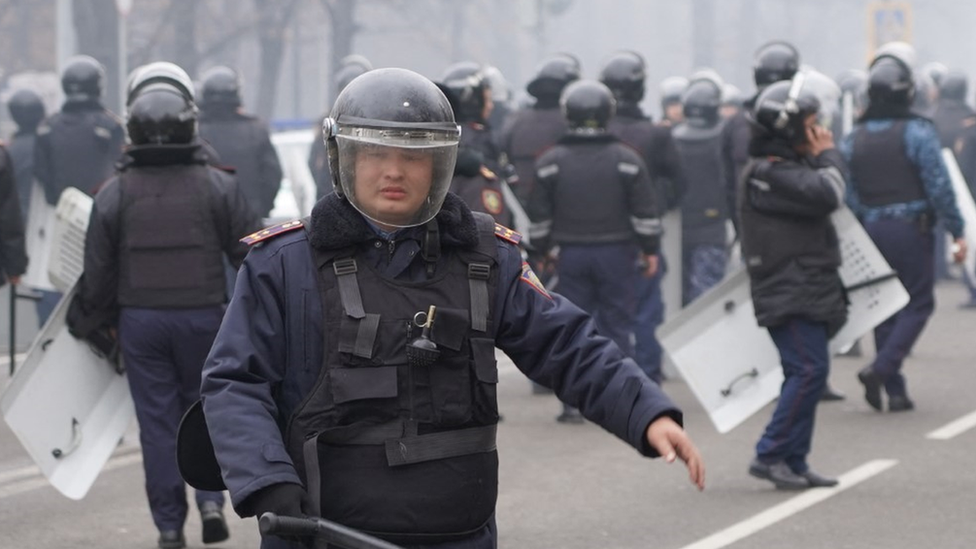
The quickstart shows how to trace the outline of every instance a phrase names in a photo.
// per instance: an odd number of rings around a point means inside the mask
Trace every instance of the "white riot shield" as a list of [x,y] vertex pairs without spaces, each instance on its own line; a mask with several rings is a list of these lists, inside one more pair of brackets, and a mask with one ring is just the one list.
[[[742,269],[721,282],[658,329],[659,340],[720,433],[727,433],[778,396],[783,379],[778,352],[767,331],[756,324],[746,270]],[[840,239],[842,263],[839,273],[848,293],[850,302],[848,321],[830,342],[831,352],[835,353],[865,334],[903,307],[908,301],[909,296],[883,257],[850,211],[844,208],[831,215]]]
[[43,190],[39,182],[35,180],[31,186],[31,196],[26,225],[25,244],[30,258],[27,271],[22,278],[22,282],[25,286],[39,290],[52,291],[56,289],[49,278],[48,273],[48,264],[56,222],[55,208],[48,204]]
[[[976,204],[956,161],[954,154],[950,149],[946,148],[941,151],[947,168],[956,198],[956,204],[965,224],[964,235],[968,251],[968,255],[963,264],[966,273],[970,280],[976,281]],[[942,238],[943,234],[936,237]]]
[[42,329],[0,400],[0,413],[52,486],[69,498],[77,500],[84,497],[109,458],[134,417],[135,413],[126,378],[117,372],[114,365],[98,354],[84,341],[75,338],[66,330],[65,317],[72,297],[77,291],[76,285],[66,294]]
[[84,265],[84,251],[86,235],[93,199],[77,188],[69,187],[62,192],[55,211],[55,220],[48,263],[48,273],[50,281],[56,289],[64,293],[73,286],[82,273]]

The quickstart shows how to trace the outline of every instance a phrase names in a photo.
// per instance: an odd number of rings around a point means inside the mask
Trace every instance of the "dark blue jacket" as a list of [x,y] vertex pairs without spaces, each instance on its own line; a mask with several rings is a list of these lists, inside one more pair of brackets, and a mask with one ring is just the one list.
[[[238,275],[235,292],[204,368],[201,394],[215,452],[236,509],[254,492],[276,483],[301,483],[284,445],[282,433],[291,414],[316,383],[323,361],[323,312],[308,238],[304,230],[294,230],[268,239],[252,247]],[[681,413],[668,398],[613,342],[597,334],[592,318],[563,298],[539,289],[517,246],[499,237],[497,241],[499,279],[490,331],[496,343],[530,379],[554,389],[559,398],[580,409],[584,415],[650,457],[657,455],[645,440],[645,430],[654,419],[665,414],[681,422]],[[359,259],[388,277],[405,283],[426,275],[420,252],[421,227],[395,232],[390,240],[368,230],[359,243]],[[312,231],[341,224],[322,212],[325,202],[341,200],[331,194],[318,203],[311,217]],[[468,208],[450,193],[437,221],[452,217]],[[339,207],[352,209],[344,199]]]

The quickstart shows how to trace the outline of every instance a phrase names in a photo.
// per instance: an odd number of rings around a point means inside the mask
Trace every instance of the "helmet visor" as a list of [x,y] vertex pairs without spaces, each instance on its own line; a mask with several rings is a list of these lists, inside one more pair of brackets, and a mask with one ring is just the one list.
[[456,160],[460,129],[454,124],[408,125],[399,126],[389,123],[383,128],[358,125],[346,125],[339,123],[335,129],[340,184],[347,199],[365,217],[383,226],[400,228],[421,225],[434,218],[439,211],[450,187]]

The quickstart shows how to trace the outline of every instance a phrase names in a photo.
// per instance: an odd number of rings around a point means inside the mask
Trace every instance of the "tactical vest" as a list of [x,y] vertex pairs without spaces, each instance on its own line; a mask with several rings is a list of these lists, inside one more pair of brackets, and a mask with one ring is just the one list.
[[856,183],[858,197],[863,205],[872,207],[926,200],[927,196],[918,170],[905,153],[904,137],[907,120],[898,120],[886,131],[871,132],[862,126],[855,130],[850,167],[853,179]]
[[707,244],[724,245],[726,238],[726,221],[729,217],[728,192],[726,180],[726,167],[723,152],[723,125],[719,124],[711,128],[697,128],[681,123],[672,133],[686,184],[686,191],[681,201],[682,241],[686,245]]
[[[446,249],[432,278],[418,282],[387,279],[356,258],[355,249],[325,250],[312,248],[324,313],[324,359],[317,383],[289,420],[286,436],[289,452],[321,516],[400,544],[435,543],[464,537],[481,529],[493,514],[497,497],[498,464],[494,436],[498,419],[496,386],[498,378],[494,352],[495,295],[497,284],[497,245],[492,218],[476,213],[480,243],[473,249]],[[418,313],[426,313],[432,304],[437,307],[430,336],[440,356],[408,357],[408,345],[422,335]]]
[[222,304],[226,299],[226,282],[220,238],[212,209],[213,202],[209,169],[202,165],[177,165],[173,166],[130,168],[120,173],[121,202],[119,210],[121,242],[118,301],[123,306],[158,308],[188,308]]

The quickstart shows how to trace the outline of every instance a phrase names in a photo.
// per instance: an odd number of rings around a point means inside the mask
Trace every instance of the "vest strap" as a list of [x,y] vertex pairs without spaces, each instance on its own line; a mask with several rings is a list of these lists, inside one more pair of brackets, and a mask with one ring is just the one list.
[[355,259],[351,258],[337,259],[333,264],[334,271],[337,277],[341,302],[346,315],[358,319],[363,319],[366,315],[363,307],[360,290],[356,276],[358,269]]
[[359,320],[359,324],[353,354],[367,359],[372,358],[375,340],[377,335],[380,318],[380,314],[365,314],[365,317]]
[[488,452],[496,450],[496,424],[488,426],[441,432],[389,440],[385,442],[386,453],[388,464],[392,467],[434,460]]
[[471,301],[471,321],[472,329],[481,332],[487,332],[487,323],[489,311],[489,295],[487,283],[490,273],[490,264],[484,263],[470,263],[468,267],[469,288]]
[[319,465],[318,446],[318,435],[312,435],[307,438],[303,445],[303,455],[306,477],[306,491],[309,496],[311,508],[307,510],[310,516],[320,516],[321,512],[321,474]]

